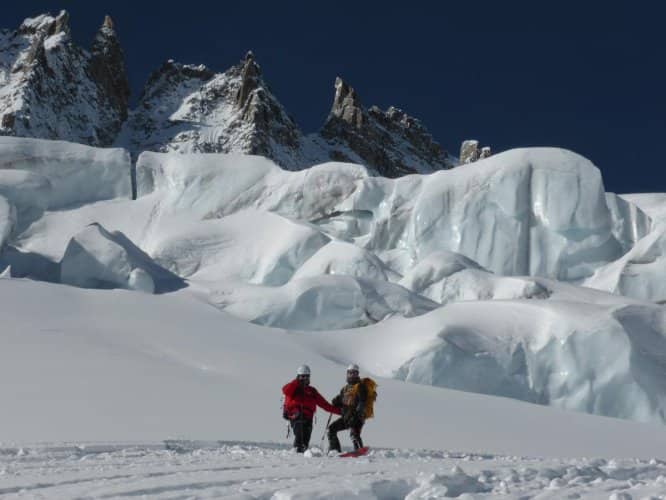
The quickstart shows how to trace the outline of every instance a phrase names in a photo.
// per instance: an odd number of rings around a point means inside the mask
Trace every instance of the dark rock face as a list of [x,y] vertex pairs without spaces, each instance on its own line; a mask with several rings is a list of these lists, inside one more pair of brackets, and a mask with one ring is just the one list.
[[[247,153],[279,158],[279,154],[274,149],[274,145],[285,150],[293,156],[298,157],[298,153],[302,140],[302,135],[296,124],[277,100],[272,94],[261,77],[261,71],[253,56],[249,51],[241,67],[231,68],[240,71],[240,86],[237,97],[236,106],[240,109],[242,118],[245,122],[254,128]],[[282,159],[282,164],[289,166],[297,164],[299,160],[293,162]]]
[[130,90],[124,63],[124,55],[114,29],[112,19],[107,15],[102,25],[96,35],[91,48],[91,56],[89,64],[91,76],[97,84],[98,98],[101,102],[107,101],[110,107],[117,111],[118,119],[107,128],[98,130],[97,134],[105,144],[111,144],[115,139],[123,122],[127,119]]
[[240,68],[241,77],[240,86],[238,90],[236,98],[236,106],[241,109],[244,108],[251,93],[256,90],[261,86],[260,75],[260,69],[258,65],[255,61],[253,53],[251,51],[246,54],[245,60]]
[[28,19],[13,33],[4,32],[0,36],[0,83],[3,91],[0,97],[0,135],[10,135],[65,140],[99,146],[107,146],[111,144],[127,115],[128,84],[125,75],[123,57],[110,20],[106,20],[93,44],[92,54],[76,46],[71,40],[67,13],[63,11],[57,16],[44,15]]
[[361,158],[362,162],[383,176],[392,177],[413,173],[425,173],[452,167],[453,163],[448,157],[447,152],[440,147],[419,121],[396,108],[390,107],[385,112],[374,106],[367,110],[362,105],[354,89],[337,77],[335,84],[335,97],[331,111],[321,131],[321,135],[328,143],[331,158],[352,160],[348,154],[349,150]]

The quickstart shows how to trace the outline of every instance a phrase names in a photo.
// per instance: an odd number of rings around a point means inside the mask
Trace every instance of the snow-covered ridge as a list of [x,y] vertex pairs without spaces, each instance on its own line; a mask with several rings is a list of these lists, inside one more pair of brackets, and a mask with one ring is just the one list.
[[364,108],[354,90],[338,78],[331,112],[320,131],[305,136],[271,91],[251,51],[240,63],[219,74],[201,65],[182,64],[169,60],[151,74],[134,109],[128,110],[129,90],[122,50],[110,17],[106,16],[88,51],[75,45],[70,38],[67,12],[63,11],[55,16],[46,14],[26,20],[15,32],[0,32],[0,135],[64,140],[97,146],[115,145],[128,148],[135,156],[144,151],[189,153],[194,152],[237,153],[263,155],[286,169],[297,170],[330,160],[359,162],[381,175],[393,177],[415,172],[424,173],[453,166],[455,162],[434,140],[419,121],[393,106],[384,112],[375,107]]
[[132,112],[118,143],[125,144],[136,154],[144,150],[182,153],[205,152],[260,154],[270,158],[287,168],[301,168],[316,160],[302,158],[301,143],[304,139],[296,125],[270,91],[261,77],[260,69],[250,52],[244,61],[223,73],[217,74],[203,66],[183,65],[170,60],[150,76],[136,109]]
[[191,153],[245,153],[265,156],[284,168],[297,170],[330,160],[358,162],[385,176],[392,177],[416,172],[425,173],[452,167],[455,163],[432,138],[420,122],[394,107],[384,112],[375,107],[365,110],[353,89],[338,78],[335,85],[336,91],[330,115],[319,133],[304,135],[264,81],[259,67],[251,51],[241,63],[222,73],[215,73],[204,66],[183,65],[170,60],[150,76],[138,105],[120,136],[117,143],[128,146],[135,154],[145,151]]

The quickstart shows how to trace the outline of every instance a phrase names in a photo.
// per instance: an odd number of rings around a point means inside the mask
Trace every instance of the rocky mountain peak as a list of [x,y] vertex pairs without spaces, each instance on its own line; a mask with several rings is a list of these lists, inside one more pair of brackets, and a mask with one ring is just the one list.
[[46,14],[25,20],[16,31],[4,35],[0,42],[0,134],[65,140],[99,146],[111,145],[126,116],[129,88],[125,74],[123,54],[114,32],[106,23],[98,33],[89,52],[77,46],[71,41],[68,12],[62,11],[56,16]]
[[[23,75],[39,61],[45,65],[45,52],[47,48],[51,50],[64,43],[68,42],[70,38],[69,15],[67,11],[63,10],[56,16],[46,14],[24,20],[18,29],[9,36],[11,42],[9,47],[0,47],[0,52],[7,53],[8,59],[14,56],[11,72],[16,74]],[[48,38],[50,43],[45,43]]]
[[59,14],[55,16],[49,14],[45,14],[32,18],[25,19],[16,32],[17,35],[38,35],[44,37],[52,36],[59,33],[63,33],[69,35],[70,31],[69,24],[69,13],[65,10],[61,10]]
[[105,17],[102,25],[102,29],[114,31],[114,24],[112,19],[109,15],[105,15]]
[[338,76],[335,81],[335,94],[331,111],[321,131],[321,136],[329,143],[331,159],[347,161],[360,161],[384,176],[394,177],[411,173],[425,173],[444,168],[450,168],[453,164],[448,155],[433,139],[419,120],[411,117],[397,107],[389,107],[385,112],[376,106],[365,110],[355,90]]
[[103,50],[120,49],[120,46],[114,26],[114,23],[112,19],[109,15],[105,15],[104,19],[94,38],[91,50]]
[[255,60],[254,55],[252,51],[248,51],[243,62],[241,63],[240,74],[240,86],[236,98],[236,104],[239,108],[243,108],[246,104],[251,92],[257,89],[260,85],[261,71],[259,66]]
[[302,134],[262,79],[261,70],[252,52],[248,52],[241,62],[222,73],[216,73],[203,66],[189,66],[169,61],[150,77],[137,108],[132,114],[126,128],[126,135],[130,136],[130,147],[135,153],[144,150],[190,152],[237,152],[267,156],[285,168],[297,168],[306,164],[300,157]]
[[55,24],[54,29],[55,33],[64,33],[70,36],[69,16],[68,12],[63,9],[55,19]]
[[95,36],[91,48],[91,56],[89,62],[90,71],[100,90],[103,97],[117,113],[118,119],[108,128],[97,132],[98,137],[106,144],[111,144],[118,133],[122,124],[127,118],[130,89],[124,62],[124,55],[115,31],[113,22],[110,16],[106,15],[102,24]]
[[364,111],[360,100],[355,90],[341,79],[340,77],[336,77],[335,84],[335,94],[333,104],[330,113],[330,115],[343,121],[356,128],[362,127],[364,122]]
[[263,79],[262,70],[252,51],[248,51],[240,62],[223,72],[216,72],[203,65],[181,64],[170,59],[150,75],[135,109],[128,111],[130,91],[121,47],[112,17],[105,16],[88,51],[76,46],[70,37],[69,16],[65,10],[57,15],[46,14],[25,20],[15,32],[0,31],[0,134],[64,140],[98,146],[116,145],[128,147],[134,155],[144,150],[186,152],[234,152],[267,156],[285,168],[299,169],[330,160],[349,161],[363,164],[381,175],[393,177],[415,172],[427,173],[454,165],[446,152],[435,142],[422,123],[399,108],[364,107],[356,90],[339,77],[335,79],[333,104],[320,132],[305,136]]

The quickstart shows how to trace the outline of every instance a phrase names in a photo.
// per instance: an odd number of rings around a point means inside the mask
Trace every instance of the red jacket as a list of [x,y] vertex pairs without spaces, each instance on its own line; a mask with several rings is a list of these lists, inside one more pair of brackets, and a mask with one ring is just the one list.
[[284,407],[284,411],[288,419],[293,419],[297,418],[301,415],[309,420],[313,418],[317,405],[323,409],[331,413],[340,414],[340,410],[326,401],[314,387],[310,386],[301,387],[298,380],[294,379],[283,387],[282,390],[285,397]]

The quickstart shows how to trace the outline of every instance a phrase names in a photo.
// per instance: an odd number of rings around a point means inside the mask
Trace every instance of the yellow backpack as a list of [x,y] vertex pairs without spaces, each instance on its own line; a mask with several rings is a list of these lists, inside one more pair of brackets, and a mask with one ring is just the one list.
[[374,417],[374,404],[377,397],[377,393],[376,389],[377,385],[375,381],[367,377],[360,380],[365,387],[367,391],[367,397],[364,410],[364,419],[366,419]]

